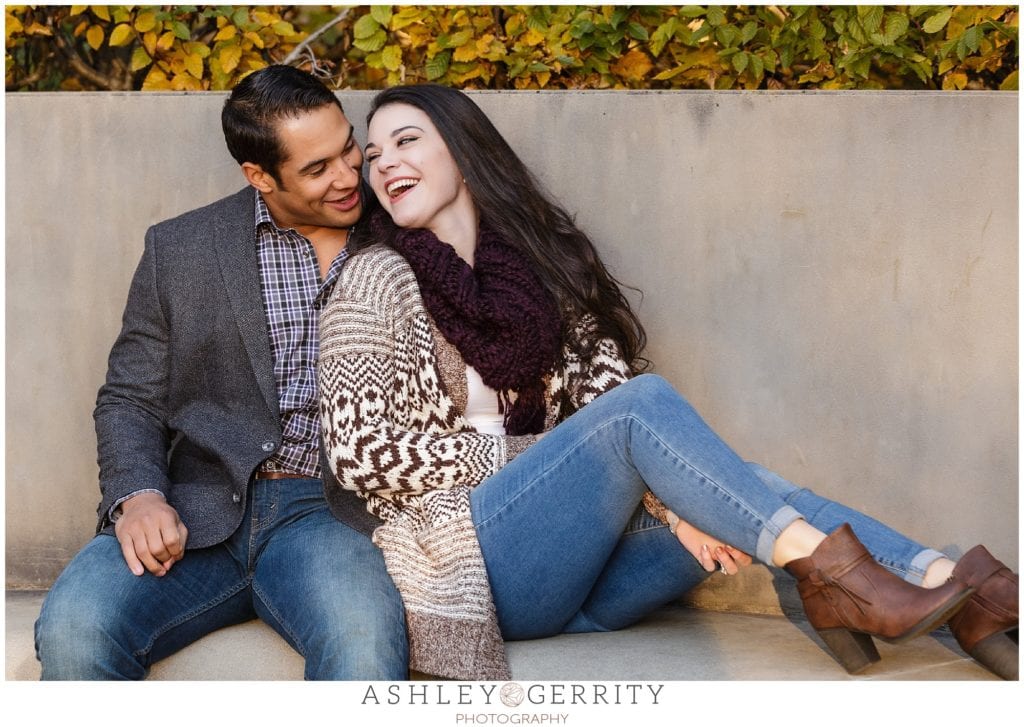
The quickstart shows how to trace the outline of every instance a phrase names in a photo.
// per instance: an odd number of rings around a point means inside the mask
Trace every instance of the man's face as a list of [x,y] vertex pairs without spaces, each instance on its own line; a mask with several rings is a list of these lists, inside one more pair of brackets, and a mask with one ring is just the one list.
[[264,184],[257,184],[276,223],[283,228],[292,228],[308,237],[319,228],[350,228],[359,218],[363,207],[360,192],[362,153],[354,138],[351,125],[337,105],[330,104],[295,118],[283,118],[277,124],[277,135],[284,159],[278,170],[277,179],[268,174],[262,177]]

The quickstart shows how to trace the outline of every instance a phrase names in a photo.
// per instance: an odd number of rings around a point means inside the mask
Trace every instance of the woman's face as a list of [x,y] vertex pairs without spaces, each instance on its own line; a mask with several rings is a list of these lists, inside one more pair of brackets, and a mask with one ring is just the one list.
[[424,112],[408,104],[394,103],[383,107],[376,112],[369,126],[365,153],[371,186],[383,206],[390,214],[397,225],[404,228],[421,228],[430,230],[446,241],[445,230],[460,229],[464,220],[473,218],[473,202],[454,159],[436,128]]

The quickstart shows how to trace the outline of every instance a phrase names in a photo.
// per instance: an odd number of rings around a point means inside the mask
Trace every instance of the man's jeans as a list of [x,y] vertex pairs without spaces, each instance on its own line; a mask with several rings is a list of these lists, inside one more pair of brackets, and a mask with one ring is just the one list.
[[538,638],[558,633],[617,629],[629,625],[654,609],[683,595],[708,575],[662,524],[637,508],[647,487],[677,515],[704,531],[770,564],[776,536],[800,516],[827,534],[846,521],[881,564],[912,582],[919,583],[927,567],[942,554],[921,546],[871,518],[790,483],[762,467],[742,461],[663,378],[645,374],[619,386],[585,406],[472,492],[471,507],[503,635],[510,639]]
[[148,573],[138,578],[128,570],[116,538],[101,533],[85,546],[58,578],[44,604],[36,628],[36,650],[42,665],[42,679],[144,679],[150,665],[214,630],[258,617],[268,623],[305,658],[306,679],[405,680],[408,660],[402,604],[379,551],[368,538],[336,520],[329,511],[319,479],[257,480],[252,484],[243,523],[225,543],[189,552],[160,579]]

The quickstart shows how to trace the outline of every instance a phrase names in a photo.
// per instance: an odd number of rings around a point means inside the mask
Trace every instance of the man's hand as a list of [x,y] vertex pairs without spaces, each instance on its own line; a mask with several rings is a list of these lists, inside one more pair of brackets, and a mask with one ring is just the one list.
[[157,576],[165,575],[173,564],[184,557],[187,531],[174,508],[167,504],[163,497],[156,493],[139,493],[121,504],[121,515],[115,523],[115,533],[119,541],[126,564],[136,576],[142,576],[146,570]]

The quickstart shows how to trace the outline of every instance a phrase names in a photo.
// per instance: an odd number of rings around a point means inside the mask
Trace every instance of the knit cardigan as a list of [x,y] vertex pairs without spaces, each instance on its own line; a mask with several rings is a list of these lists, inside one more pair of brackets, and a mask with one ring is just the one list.
[[[467,398],[466,365],[456,349],[443,338],[424,306],[414,274],[401,255],[383,245],[375,245],[353,256],[347,263],[321,318],[319,377],[322,422],[329,462],[340,484],[366,500],[368,510],[385,522],[373,534],[405,605],[411,669],[448,678],[502,680],[510,677],[486,572],[470,511],[468,493],[536,441],[535,435],[501,436],[476,432],[464,416]],[[615,342],[601,339],[588,361],[582,361],[573,346],[565,346],[561,365],[547,377],[545,430],[631,376]],[[572,333],[581,341],[593,333],[586,319]],[[644,500],[650,510],[663,519],[663,508],[651,494]]]

